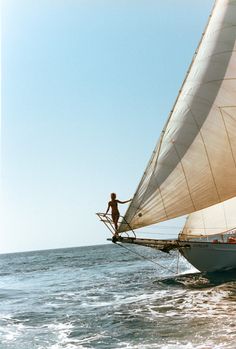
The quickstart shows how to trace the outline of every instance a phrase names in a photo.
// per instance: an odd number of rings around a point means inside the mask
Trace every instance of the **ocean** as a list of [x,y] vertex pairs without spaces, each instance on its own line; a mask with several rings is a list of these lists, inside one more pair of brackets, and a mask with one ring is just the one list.
[[[138,246],[129,246],[130,251],[113,244],[106,245],[31,252],[0,255],[0,349],[69,349],[96,348],[107,349],[118,348],[141,349],[156,348],[171,349],[180,348],[189,349],[236,348],[236,280],[236,275],[218,274],[210,277],[196,271],[185,261],[176,254],[172,256],[152,249]],[[178,275],[176,267],[178,263]]]

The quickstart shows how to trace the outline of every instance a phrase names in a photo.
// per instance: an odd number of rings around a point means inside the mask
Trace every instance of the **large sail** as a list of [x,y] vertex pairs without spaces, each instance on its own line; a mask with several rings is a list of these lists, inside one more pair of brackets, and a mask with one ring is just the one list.
[[159,140],[131,203],[124,218],[130,224],[121,223],[119,230],[120,232],[145,226],[197,211],[236,196],[236,59],[236,0],[217,0],[206,28],[173,108]]
[[218,234],[221,234],[230,230],[236,230],[236,196],[222,203],[217,204],[196,212],[191,213],[188,217],[185,224],[183,230],[179,236],[179,240],[186,240]]

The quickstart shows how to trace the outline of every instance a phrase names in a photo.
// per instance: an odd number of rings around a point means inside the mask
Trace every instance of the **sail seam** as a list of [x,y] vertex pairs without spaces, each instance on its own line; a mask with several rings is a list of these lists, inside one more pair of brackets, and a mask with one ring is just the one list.
[[158,187],[159,193],[160,195],[164,210],[167,220],[169,218],[167,212],[164,202],[164,201],[160,187],[159,185]]
[[206,145],[204,139],[203,135],[202,134],[201,129],[198,124],[194,114],[192,110],[189,107],[190,112],[197,127],[198,127],[199,133],[200,136],[203,144],[206,155],[210,170],[213,181],[216,191],[219,201],[220,203],[221,201],[221,200],[219,192],[217,187],[215,178],[213,172],[209,156]]
[[[227,106],[222,106],[218,108],[224,109],[229,108],[235,108],[235,105],[225,105]],[[230,117],[231,115],[227,113]]]
[[210,55],[205,57],[212,57],[223,54],[228,53],[236,52],[236,50],[225,50],[227,51],[223,51]]
[[[165,126],[162,132],[162,133],[160,141],[158,150],[157,155],[155,160],[155,164],[154,167],[156,167],[159,157],[159,153],[160,155],[161,148],[165,134],[166,129],[167,125]],[[157,185],[159,191],[163,207],[166,217],[167,219],[168,217],[168,216],[164,202],[164,201],[161,191],[159,184],[158,187]],[[151,181],[151,176],[150,179]]]
[[[159,156],[161,149],[162,144],[164,139],[165,133],[167,126],[166,124],[166,128],[165,126],[162,132],[162,136],[160,140],[159,148],[157,154],[157,156],[155,162],[155,167],[156,167],[159,157]],[[161,191],[160,187],[158,184],[158,188],[160,195],[163,207],[166,217],[167,219],[168,217],[167,211],[165,206],[163,197]]]
[[182,169],[185,179],[186,183],[190,198],[192,202],[193,207],[195,211],[197,210],[192,197],[190,189],[188,182],[186,173],[185,172],[184,167],[182,162],[182,158],[180,158],[180,157],[177,150],[174,140],[172,140],[172,144],[173,144],[175,150],[180,162]]
[[217,82],[226,81],[236,80],[236,76],[235,78],[227,78],[212,80],[210,80],[202,83],[202,85],[213,82]]
[[[228,140],[231,153],[234,163],[234,164],[236,168],[236,160],[234,156],[233,150],[232,148],[230,139],[227,127],[225,121],[222,111],[222,109],[220,106],[219,108],[222,119],[225,129],[227,137]],[[228,113],[227,114],[228,116]]]
[[205,61],[206,58],[210,58],[220,55],[227,53],[231,53],[236,52],[236,50],[226,50],[228,51],[223,51],[212,54],[210,54],[203,57],[205,58],[198,58],[198,62],[200,63]]
[[[184,92],[183,97],[188,96],[193,98],[194,96],[200,103],[201,101],[209,104],[209,100],[207,98],[200,96],[196,96],[193,94],[189,93],[185,93]],[[226,108],[235,107],[235,105],[229,106],[228,105],[224,107],[222,105],[222,108]],[[215,107],[219,107],[217,105],[213,103],[211,106],[211,110],[215,105]],[[188,104],[185,102],[188,106],[190,111],[192,112]],[[232,78],[234,79],[227,79],[230,80],[236,80],[236,78]],[[222,80],[217,80],[220,81],[226,80],[224,79]]]
[[[197,80],[193,79],[189,79],[189,82],[195,81],[194,82],[196,86],[201,86],[216,82],[228,81],[235,80],[236,80],[236,76],[235,78],[225,78],[213,80],[211,80],[203,82],[198,82]],[[186,96],[195,97],[195,95],[191,93],[183,93],[183,96]],[[201,97],[201,99],[206,100],[206,99]],[[200,98],[199,96],[198,98]]]

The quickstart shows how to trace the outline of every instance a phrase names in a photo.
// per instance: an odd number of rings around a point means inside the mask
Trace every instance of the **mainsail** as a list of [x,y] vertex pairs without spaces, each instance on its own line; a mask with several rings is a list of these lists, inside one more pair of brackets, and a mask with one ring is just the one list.
[[[159,141],[154,151],[131,203],[124,218],[132,229],[138,228],[194,212],[224,201],[236,196],[236,58],[236,0],[218,0],[216,2],[206,28],[175,103]],[[119,228],[120,232],[131,229],[123,221]]]

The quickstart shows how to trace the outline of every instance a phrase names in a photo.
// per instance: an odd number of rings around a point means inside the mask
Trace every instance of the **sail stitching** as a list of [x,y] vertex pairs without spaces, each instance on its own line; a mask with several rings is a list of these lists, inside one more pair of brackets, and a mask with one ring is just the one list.
[[224,78],[222,79],[210,80],[202,83],[202,85],[214,82],[218,82],[227,81],[236,80],[236,78]]
[[[218,108],[224,109],[229,108],[235,108],[236,106],[234,105],[225,105],[227,106],[222,106]],[[226,112],[228,115],[229,116],[231,117],[231,115]]]
[[218,53],[210,54],[203,57],[205,58],[198,58],[198,63],[204,62],[206,58],[211,58],[217,56],[219,56],[223,54],[236,52],[236,50],[225,50],[227,51],[216,52]]
[[[224,81],[232,81],[236,80],[236,78],[222,78],[224,79],[208,80],[210,81],[200,82],[196,82],[198,81],[193,79],[188,81],[191,81],[189,82],[194,81],[195,85],[198,86],[203,86],[212,83],[218,82],[222,83]],[[204,98],[205,97],[196,96],[195,94],[187,92],[185,92],[182,97],[184,100],[184,97],[188,96],[193,98],[194,96],[197,99],[209,102],[208,99]]]
[[219,193],[216,183],[212,168],[209,156],[206,145],[204,139],[203,135],[202,134],[201,129],[198,124],[196,119],[195,115],[191,109],[189,108],[191,114],[195,123],[199,130],[199,134],[201,138],[204,148],[207,158],[211,174],[216,191],[216,192],[220,203],[221,201],[220,195]]
[[[235,168],[236,166],[236,159],[235,159],[232,147],[230,140],[230,138],[227,127],[225,121],[222,110],[224,108],[220,107],[219,108],[222,119],[225,129],[228,141],[230,148],[231,154],[234,162]],[[227,112],[225,113],[230,116]]]
[[188,182],[186,172],[185,174],[184,166],[182,162],[182,158],[179,155],[176,147],[175,142],[176,141],[172,140],[172,143],[178,157],[180,162],[181,166],[185,179],[189,194],[190,198],[191,199],[194,210],[196,210],[196,207],[193,200],[190,189]]
[[[164,139],[165,133],[167,127],[167,123],[166,126],[163,130],[162,132],[162,136],[160,142],[158,151],[157,156],[155,162],[155,167],[156,167],[159,157],[159,156],[161,149],[162,144]],[[168,217],[167,211],[165,206],[164,201],[162,194],[161,189],[159,185],[157,185],[157,187],[159,191],[162,203],[166,217],[167,219]],[[151,180],[151,177],[150,178]]]
[[224,51],[218,52],[216,53],[205,57],[212,57],[223,54],[228,53],[236,52],[236,50],[228,50]]
[[167,220],[168,218],[168,216],[167,211],[165,206],[164,201],[161,190],[160,186],[158,186],[158,188],[161,199],[165,213]]

